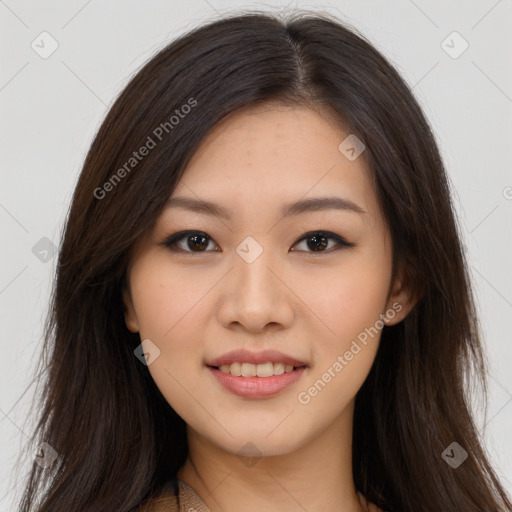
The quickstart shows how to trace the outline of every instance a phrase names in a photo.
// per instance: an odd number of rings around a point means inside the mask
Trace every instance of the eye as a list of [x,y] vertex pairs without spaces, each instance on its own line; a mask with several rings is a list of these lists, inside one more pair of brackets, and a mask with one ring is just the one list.
[[[349,242],[340,236],[335,234],[335,233],[323,231],[318,231],[314,232],[309,232],[296,241],[294,245],[302,243],[306,248],[306,252],[329,253],[343,247],[353,247],[355,244]],[[334,247],[329,243],[334,241]],[[290,249],[296,251],[299,249]],[[304,251],[305,249],[300,249],[300,251]]]
[[185,231],[176,233],[170,236],[160,244],[175,252],[211,252],[206,250],[213,241],[206,233],[199,231]]
[[[211,252],[211,243],[217,248],[212,251],[219,252],[220,250],[211,237],[202,231],[184,231],[173,234],[160,243],[174,252],[187,252],[192,253]],[[305,244],[305,248],[299,249],[291,249],[292,251],[322,253],[329,253],[343,247],[354,247],[355,244],[348,242],[342,237],[331,232],[321,231],[315,231],[313,232],[308,232],[295,242],[294,246],[298,244]]]

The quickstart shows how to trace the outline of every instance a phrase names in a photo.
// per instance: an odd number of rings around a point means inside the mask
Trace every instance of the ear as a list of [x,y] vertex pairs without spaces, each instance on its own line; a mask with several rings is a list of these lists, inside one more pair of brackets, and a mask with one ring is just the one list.
[[122,298],[124,306],[124,311],[125,323],[128,330],[134,333],[139,332],[139,326],[129,287],[125,285],[122,290]]
[[420,297],[411,290],[407,283],[411,281],[405,278],[406,273],[402,268],[398,273],[393,283],[392,284],[385,310],[382,317],[385,325],[390,326],[395,325],[402,321],[410,312],[417,303]]

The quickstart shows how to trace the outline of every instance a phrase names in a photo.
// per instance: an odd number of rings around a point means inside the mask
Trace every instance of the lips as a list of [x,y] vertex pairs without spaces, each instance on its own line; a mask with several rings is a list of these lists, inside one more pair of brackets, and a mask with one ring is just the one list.
[[252,352],[241,349],[239,350],[231,351],[221,356],[206,362],[206,366],[218,368],[223,365],[230,365],[233,363],[250,363],[255,365],[267,363],[281,363],[297,367],[308,366],[304,362],[280,352],[272,350],[266,350],[259,352]]
[[269,350],[258,352],[251,352],[243,349],[229,352],[206,363],[208,369],[218,383],[225,389],[234,394],[244,398],[255,399],[269,398],[280,393],[298,381],[307,369],[307,365],[302,361],[277,351]]
[[265,377],[260,377],[256,376],[250,377],[236,376],[225,373],[214,367],[208,367],[208,369],[217,382],[226,390],[235,395],[248,399],[260,399],[273,397],[291,386],[297,382],[308,369],[304,366],[282,374]]

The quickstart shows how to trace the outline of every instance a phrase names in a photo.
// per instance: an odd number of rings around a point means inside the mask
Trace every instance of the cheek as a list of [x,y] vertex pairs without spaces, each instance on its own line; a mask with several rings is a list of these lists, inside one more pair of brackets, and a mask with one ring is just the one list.
[[319,335],[328,342],[329,352],[341,349],[361,332],[374,325],[384,311],[390,279],[390,265],[382,260],[368,259],[355,254],[342,265],[328,272],[323,269],[306,272],[300,282],[300,295],[305,304],[320,321]]
[[348,405],[352,401],[365,380],[373,364],[378,349],[382,327],[378,321],[385,298],[386,287],[376,287],[375,282],[370,280],[366,282],[352,274],[330,297],[318,316],[324,318],[330,330],[324,329],[314,345],[314,363],[309,374],[297,396],[298,403],[313,417],[323,417],[326,422],[333,421]]
[[363,252],[351,255],[345,263],[329,273],[319,271],[316,275],[307,272],[303,287],[304,301],[321,321],[314,346],[314,363],[307,385],[303,387],[303,400],[298,401],[303,404],[312,402],[311,409],[335,404],[334,409],[338,412],[354,397],[370,370],[376,355],[383,326],[380,315],[384,312],[391,273],[391,261],[384,252],[377,257]]
[[140,258],[132,268],[130,275],[130,284],[134,307],[138,321],[141,340],[149,339],[161,350],[158,356],[148,368],[158,387],[167,398],[173,397],[173,408],[177,399],[188,392],[193,393],[198,382],[197,375],[204,370],[202,358],[197,356],[203,352],[204,333],[207,325],[208,292],[219,278],[197,268],[193,271],[181,269],[177,266],[171,267],[167,259],[157,254],[153,254]]
[[148,367],[150,373],[157,386],[170,404],[180,413],[180,407],[176,408],[176,400],[184,395],[184,389],[193,394],[196,380],[189,377],[193,374],[197,375],[202,363],[197,354],[201,353],[201,337],[198,332],[201,328],[197,314],[202,305],[200,300],[207,290],[201,279],[184,279],[184,273],[176,268],[171,270],[162,257],[142,258],[133,266],[130,275],[130,281],[133,303],[139,326],[140,340],[150,339],[159,350],[158,355]]
[[212,285],[201,279],[193,278],[178,268],[170,269],[168,264],[160,258],[142,258],[134,265],[130,274],[130,281],[134,307],[136,312],[141,340],[150,339],[159,349],[159,354],[147,368],[156,385],[167,401],[181,417],[199,427],[205,419],[204,412],[191,397],[201,397],[198,375],[202,369],[202,362],[197,355],[201,353],[201,342],[202,338],[199,334],[202,329],[199,316],[203,303],[201,299]]
[[190,328],[190,322],[193,316],[197,320],[197,312],[201,307],[202,300],[215,282],[215,276],[203,272],[198,268],[192,273],[177,266],[171,266],[164,256],[154,255],[140,259],[130,272],[130,279],[133,302],[140,328],[141,337],[159,340],[166,348],[177,344],[172,341],[179,339],[186,327]]

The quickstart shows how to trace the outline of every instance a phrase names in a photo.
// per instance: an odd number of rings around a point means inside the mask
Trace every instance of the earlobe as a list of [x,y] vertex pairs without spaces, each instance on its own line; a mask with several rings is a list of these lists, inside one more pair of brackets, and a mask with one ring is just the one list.
[[130,292],[125,286],[122,291],[122,298],[124,306],[124,311],[125,323],[128,330],[134,333],[139,332],[139,327],[138,322]]
[[404,283],[402,277],[399,277],[394,284],[393,290],[389,297],[383,319],[385,325],[390,326],[395,325],[402,321],[410,312],[419,300]]

